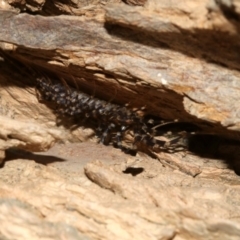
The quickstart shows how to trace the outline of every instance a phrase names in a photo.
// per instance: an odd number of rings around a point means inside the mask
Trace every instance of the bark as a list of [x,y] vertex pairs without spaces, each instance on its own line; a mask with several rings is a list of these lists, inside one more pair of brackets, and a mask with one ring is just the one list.
[[[239,211],[239,175],[240,137],[240,109],[238,105],[240,97],[239,50],[239,22],[240,6],[239,1],[177,1],[141,0],[43,1],[32,1],[6,0],[0,2],[0,57],[0,126],[0,160],[4,160],[0,169],[0,220],[0,238],[5,239],[181,239],[240,239]],[[173,121],[177,119],[188,126],[193,125],[199,130],[189,136],[189,151],[176,153],[155,152],[156,160],[142,153],[132,156],[125,154],[118,149],[94,143],[93,130],[86,124],[74,125],[74,119],[64,118],[60,124],[51,105],[41,101],[35,89],[37,76],[51,78],[101,99],[121,105],[127,104],[134,108],[145,106],[146,112],[154,117]],[[33,151],[48,151],[38,155]],[[125,141],[133,141],[130,135]]]
[[[189,34],[182,34],[178,26],[154,17],[143,18],[139,12],[132,14],[130,7],[114,8],[109,6],[106,18],[112,20],[111,16],[118,18],[117,14],[124,15],[123,22],[128,16],[128,10],[134,24],[143,19],[143,24],[153,26],[148,30],[155,34],[155,38],[148,34],[144,37],[143,32],[138,29],[134,32],[117,25],[112,25],[108,21],[105,25],[101,22],[93,21],[85,21],[79,18],[62,16],[52,17],[31,16],[24,14],[17,15],[7,12],[3,12],[0,19],[5,28],[1,28],[0,37],[2,41],[18,44],[18,49],[10,54],[19,58],[23,61],[32,62],[39,66],[49,69],[69,81],[74,78],[81,87],[96,93],[100,98],[111,99],[121,104],[128,102],[132,103],[136,106],[146,105],[148,113],[168,119],[178,119],[189,122],[193,121],[209,133],[229,135],[234,138],[239,138],[238,134],[229,130],[239,131],[239,110],[238,106],[239,92],[239,72],[235,70],[206,62],[206,60],[191,57],[179,52],[164,48],[160,48],[169,38],[173,39],[173,46],[179,37]],[[201,54],[208,52],[211,56],[220,58],[219,63],[226,64],[232,61],[232,68],[236,66],[238,59],[230,59],[226,56],[231,50],[222,54],[222,56],[217,56],[201,46],[197,48],[192,44],[188,44],[187,36],[177,41],[181,48],[184,41],[189,48],[185,51],[198,54],[201,48]],[[154,32],[154,26],[159,26],[158,33]],[[223,44],[227,44],[228,40],[223,39]],[[207,48],[212,46],[205,42]],[[95,86],[96,90],[89,90]],[[31,31],[31,37],[27,34]]]

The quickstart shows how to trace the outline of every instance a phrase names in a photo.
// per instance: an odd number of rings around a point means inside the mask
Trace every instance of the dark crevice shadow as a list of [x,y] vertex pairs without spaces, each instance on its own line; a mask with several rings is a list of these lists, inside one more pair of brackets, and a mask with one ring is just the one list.
[[20,13],[26,13],[33,16],[38,15],[46,16],[47,17],[54,16],[67,15],[71,15],[71,13],[59,9],[56,5],[57,4],[64,4],[67,6],[69,6],[69,11],[70,9],[70,7],[77,7],[77,5],[74,5],[72,1],[68,0],[61,0],[55,1],[55,5],[53,0],[46,0],[44,3],[43,7],[42,4],[43,3],[31,2],[31,5],[25,2],[11,2],[10,4],[11,6],[20,10]]
[[5,151],[5,157],[3,161],[3,165],[0,167],[3,167],[5,162],[13,160],[18,159],[32,160],[39,164],[46,165],[56,162],[62,162],[67,161],[64,159],[59,157],[47,155],[43,155],[29,152],[24,150],[12,148]]
[[238,34],[233,35],[226,32],[195,28],[190,31],[177,27],[180,33],[176,32],[162,32],[150,31],[147,29],[143,29],[137,26],[132,26],[126,25],[122,23],[114,24],[110,22],[106,22],[105,27],[109,34],[116,37],[129,41],[138,43],[155,48],[165,48],[180,52],[188,56],[197,58],[223,66],[234,69],[240,69],[240,64],[239,66],[240,58],[239,52],[240,50],[240,38]]
[[[239,25],[237,25],[236,22],[239,22],[240,18],[239,14],[237,13],[236,8],[232,2],[230,1],[215,0],[215,1],[220,9],[225,18],[232,22],[232,23],[235,23],[234,25],[238,28],[239,31]],[[226,4],[227,3],[229,4]]]
[[132,176],[136,176],[144,171],[144,168],[140,167],[128,167],[122,172],[126,174],[131,174]]
[[0,78],[0,82],[1,86],[16,86],[20,88],[33,87],[37,84],[32,80],[37,76],[37,73],[33,71],[24,64],[17,60],[12,57],[11,56],[11,52],[9,53],[6,51],[1,50],[1,47],[0,50]]
[[222,136],[206,134],[198,134],[194,135],[190,135],[188,138],[188,150],[199,157],[221,160],[225,162],[228,165],[229,169],[233,169],[237,175],[240,175],[240,141],[229,139]]

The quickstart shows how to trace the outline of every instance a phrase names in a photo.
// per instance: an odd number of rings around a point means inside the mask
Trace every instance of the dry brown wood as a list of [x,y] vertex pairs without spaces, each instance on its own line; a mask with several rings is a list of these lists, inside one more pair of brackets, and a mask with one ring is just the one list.
[[[7,239],[127,239],[174,239],[178,240],[239,239],[240,231],[239,187],[240,179],[231,168],[239,172],[239,144],[240,114],[239,109],[240,83],[238,46],[239,38],[239,1],[209,1],[149,0],[141,7],[124,4],[109,4],[122,1],[80,1],[76,2],[40,1],[4,1],[0,2],[0,9],[14,9],[16,13],[0,10],[0,35],[1,47],[4,51],[0,64],[0,105],[1,135],[8,141],[1,141],[3,150],[9,147],[23,147],[30,150],[49,147],[57,138],[73,141],[84,141],[80,143],[58,145],[43,155],[13,150],[7,150],[5,161],[0,171],[0,238]],[[201,135],[191,135],[191,152],[171,154],[156,152],[160,162],[141,153],[134,157],[127,155],[116,149],[85,141],[91,136],[93,130],[78,128],[72,131],[70,118],[65,120],[69,125],[57,126],[56,118],[50,106],[39,102],[34,90],[36,77],[41,75],[64,80],[70,85],[91,95],[120,104],[129,103],[133,106],[146,106],[147,112],[156,116],[173,120],[177,118],[198,125],[203,131]],[[51,16],[17,14],[21,10]],[[55,16],[63,13],[83,16]],[[0,151],[0,157],[4,157],[5,152]],[[230,141],[224,137],[235,139]]]
[[[229,69],[195,58],[190,57],[178,52],[161,48],[162,44],[155,39],[147,38],[139,32],[134,33],[116,25],[104,26],[101,22],[93,21],[87,21],[74,17],[50,17],[32,16],[25,14],[16,15],[8,12],[2,12],[0,20],[5,27],[0,30],[0,40],[18,45],[18,50],[10,54],[28,62],[50,69],[58,75],[70,79],[74,77],[79,82],[80,88],[87,89],[92,92],[95,85],[97,95],[106,99],[113,99],[120,103],[132,102],[137,106],[146,105],[149,113],[168,119],[177,119],[195,122],[208,132],[230,135],[235,138],[239,138],[237,134],[228,130],[239,130],[239,110],[238,105],[239,93],[238,88],[239,71]],[[160,25],[164,30],[173,31],[172,24],[165,23]],[[31,31],[31,38],[27,35]],[[146,17],[143,22],[147,21]]]

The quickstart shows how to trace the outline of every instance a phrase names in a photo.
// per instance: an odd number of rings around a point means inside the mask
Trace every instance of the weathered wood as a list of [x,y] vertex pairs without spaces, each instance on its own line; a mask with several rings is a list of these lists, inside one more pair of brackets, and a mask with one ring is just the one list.
[[[6,162],[5,167],[0,169],[0,195],[5,198],[0,201],[0,218],[3,222],[0,226],[0,233],[5,237],[11,238],[19,234],[27,239],[41,239],[44,235],[51,239],[90,239],[121,239],[131,240],[133,236],[137,239],[167,239],[176,238],[187,240],[191,234],[191,239],[204,240],[212,236],[221,239],[239,239],[239,177],[232,175],[230,170],[221,162],[202,161],[204,164],[203,173],[195,178],[185,175],[177,171],[173,172],[167,168],[163,168],[158,161],[139,157],[139,160],[127,158],[122,154],[110,151],[111,154],[103,154],[106,147],[96,146],[79,145],[72,145],[60,146],[46,156],[42,156],[42,160],[56,154],[67,160],[47,166],[31,161],[21,159]],[[140,167],[144,168],[144,172],[135,176],[127,175],[122,172],[127,167],[135,168]],[[91,160],[93,148],[97,150],[96,156],[100,160],[86,164],[86,159]],[[83,175],[81,169],[83,165],[89,179]],[[40,160],[40,155],[33,155],[27,157]]]
[[[120,103],[132,102],[137,106],[146,105],[149,113],[168,119],[178,119],[186,121],[194,121],[207,131],[229,135],[233,134],[233,137],[238,138],[238,135],[224,129],[239,130],[239,119],[240,111],[238,107],[239,91],[239,75],[238,71],[225,68],[216,64],[212,64],[200,59],[190,57],[178,52],[161,48],[161,42],[156,41],[156,39],[146,38],[140,32],[136,33],[115,25],[104,25],[100,22],[86,20],[68,16],[50,17],[32,16],[25,14],[15,15],[14,13],[2,12],[0,20],[5,27],[0,30],[0,40],[18,45],[17,51],[10,54],[29,63],[32,62],[37,65],[50,69],[60,76],[70,79],[74,77],[80,85],[94,92],[96,87],[97,95],[106,99],[113,99]],[[159,32],[162,26],[164,31],[173,31],[172,26],[159,20]],[[204,124],[205,120],[209,124]]]
[[[53,146],[55,142],[60,140],[64,140],[64,135],[62,135],[60,130],[56,129],[47,129],[42,126],[42,127],[35,123],[30,122],[23,122],[16,120],[10,119],[6,117],[0,116],[0,126],[1,130],[0,135],[0,150],[3,151],[10,148],[18,148],[34,152],[40,151],[46,151]],[[0,158],[0,163],[4,157]]]
[[[43,155],[11,149],[6,152],[4,167],[0,168],[0,238],[9,239],[117,239],[186,239],[203,240],[213,238],[224,240],[239,239],[240,231],[239,187],[240,179],[234,172],[239,172],[239,141],[228,140],[224,137],[240,139],[240,114],[238,104],[240,97],[240,83],[238,46],[239,38],[239,7],[237,1],[210,1],[148,0],[143,7],[131,7],[126,4],[108,4],[104,1],[70,1],[6,1],[0,1],[0,8],[19,10],[54,16],[49,17],[19,13],[0,11],[0,39],[1,43],[0,74],[0,110],[1,136],[7,140],[1,140],[0,159],[4,157],[4,150],[9,147],[22,147],[31,151],[49,147],[57,139],[81,141],[85,143],[59,144]],[[58,126],[52,107],[38,100],[34,87],[38,76],[55,78],[94,96],[120,104],[128,103],[132,106],[146,106],[147,112],[161,118],[178,119],[196,124],[202,129],[201,134],[191,135],[189,148],[192,152],[168,153],[158,152],[158,161],[140,153],[134,157],[113,148],[84,141],[92,135],[92,130],[79,128],[72,130],[71,118],[66,120],[67,125]],[[62,13],[81,16],[55,16]],[[127,4],[145,1],[126,0]],[[123,2],[111,0],[107,3]]]

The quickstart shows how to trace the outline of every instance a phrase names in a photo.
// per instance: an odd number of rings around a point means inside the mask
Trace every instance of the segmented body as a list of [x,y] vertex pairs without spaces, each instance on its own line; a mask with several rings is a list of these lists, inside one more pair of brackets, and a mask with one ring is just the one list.
[[41,94],[42,98],[47,101],[51,101],[56,104],[58,113],[73,116],[81,116],[85,118],[94,119],[98,125],[98,131],[102,132],[100,139],[102,143],[107,144],[112,143],[123,149],[122,140],[127,131],[131,131],[134,136],[133,149],[140,145],[143,145],[150,149],[155,148],[168,151],[174,149],[176,143],[172,142],[173,143],[155,139],[144,117],[144,112],[140,109],[130,109],[125,106],[121,106],[97,99],[87,94],[83,93],[71,88],[66,88],[62,83],[53,83],[47,79],[43,78],[37,78],[37,89]]

